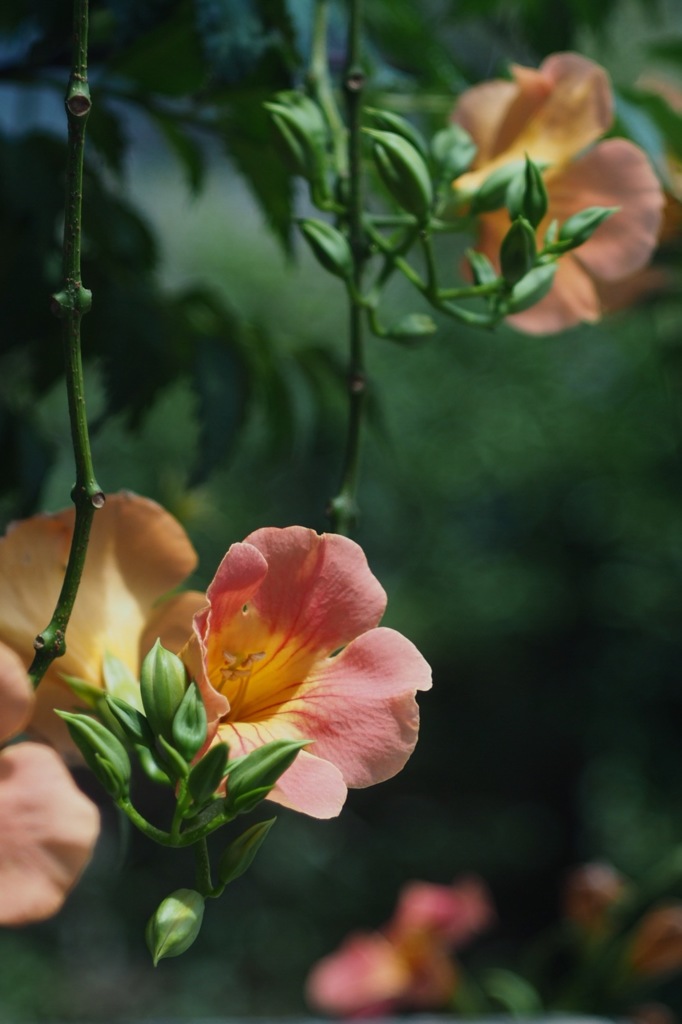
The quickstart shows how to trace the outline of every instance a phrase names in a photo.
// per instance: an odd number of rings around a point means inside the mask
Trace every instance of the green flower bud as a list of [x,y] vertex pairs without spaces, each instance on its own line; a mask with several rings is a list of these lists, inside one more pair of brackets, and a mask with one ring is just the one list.
[[191,761],[205,743],[207,736],[207,717],[204,704],[196,683],[192,682],[186,692],[173,720],[172,727],[172,736],[175,747],[180,752],[187,762]]
[[229,750],[227,744],[219,743],[210,748],[191,770],[188,780],[188,790],[195,804],[200,807],[213,796],[224,778]]
[[300,750],[311,742],[310,740],[276,740],[267,743],[241,758],[232,766],[228,765],[226,812],[235,814],[249,811],[267,795],[279,778],[292,764]]
[[428,167],[417,149],[403,137],[393,132],[370,129],[364,131],[373,138],[373,156],[377,170],[386,188],[401,208],[414,216],[421,223],[427,222],[433,202],[433,188]]
[[554,263],[537,266],[522,278],[513,288],[505,306],[506,313],[513,313],[520,312],[534,305],[547,295],[552,287],[558,264]]
[[585,209],[569,217],[560,227],[557,241],[552,247],[553,251],[565,252],[584,244],[604,221],[619,211],[620,207],[606,207],[594,206]]
[[494,170],[483,182],[479,188],[474,194],[471,201],[470,212],[474,214],[492,211],[501,207],[505,204],[507,190],[512,180],[523,167],[523,161],[516,160]]
[[162,764],[165,771],[172,777],[178,780],[185,779],[189,776],[189,768],[187,762],[183,756],[162,734],[157,737],[157,754]]
[[141,670],[140,685],[142,701],[149,724],[155,735],[162,735],[167,739],[171,738],[173,720],[187,690],[187,675],[185,667],[180,659],[162,646],[158,639],[143,661]]
[[161,764],[155,751],[141,745],[136,745],[135,749],[143,770],[150,780],[160,785],[173,786],[173,783],[168,773]]
[[331,225],[325,222],[313,219],[306,219],[298,222],[301,231],[318,261],[326,270],[334,275],[347,280],[352,276],[354,268],[353,258],[348,241],[342,233]]
[[154,746],[154,736],[144,715],[125,701],[109,694],[105,698],[105,703],[109,712],[118,725],[126,739],[134,745],[140,744],[149,747]]
[[533,268],[536,258],[536,250],[535,231],[527,220],[523,217],[518,217],[512,224],[502,242],[500,250],[500,263],[502,276],[509,285],[514,285],[519,281]]
[[223,853],[218,866],[218,877],[220,882],[226,885],[241,876],[250,866],[276,819],[272,819],[253,825],[232,842]]
[[537,227],[547,213],[548,203],[547,193],[540,169],[527,155],[524,169],[511,180],[506,193],[506,205],[511,219],[514,220],[522,216],[530,223],[533,228]]
[[471,269],[474,282],[477,285],[494,283],[498,278],[498,274],[490,260],[485,254],[468,248],[465,255]]
[[303,94],[290,91],[277,93],[274,100],[264,105],[276,130],[275,140],[282,158],[291,171],[319,184],[326,190],[326,164],[329,135],[326,122],[321,111],[315,102]]
[[431,152],[438,171],[438,176],[443,180],[450,182],[468,170],[476,155],[477,147],[472,138],[467,131],[457,124],[451,124],[446,128],[436,133],[431,142]]
[[154,967],[162,959],[181,955],[191,946],[199,934],[204,914],[204,897],[197,891],[190,889],[178,889],[163,900],[148,922],[146,929],[146,942],[153,959]]
[[409,121],[397,114],[384,110],[366,107],[363,112],[368,118],[373,128],[393,133],[402,137],[421,155],[424,160],[428,160],[428,150],[424,137]]
[[85,714],[57,711],[58,715],[66,722],[71,737],[80,750],[86,762],[108,793],[116,799],[128,794],[131,772],[130,760],[124,746],[117,737],[99,721]]

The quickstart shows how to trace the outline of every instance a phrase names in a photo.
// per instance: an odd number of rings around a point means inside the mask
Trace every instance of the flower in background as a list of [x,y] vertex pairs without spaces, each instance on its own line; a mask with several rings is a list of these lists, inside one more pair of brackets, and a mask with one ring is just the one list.
[[[171,589],[177,587],[196,566],[196,553],[180,524],[157,503],[127,492],[109,496],[94,518],[85,567],[67,633],[67,653],[53,664],[39,686],[29,729],[65,752],[73,749],[62,721],[54,713],[54,708],[68,708],[78,703],[61,676],[75,676],[97,687],[104,687],[104,658],[107,653],[118,659],[136,679],[142,659],[158,637],[171,650],[178,650],[191,631],[192,615],[206,602],[203,594],[188,591],[160,601]],[[33,638],[50,621],[62,583],[73,531],[74,508],[50,515],[39,515],[11,524],[0,543],[0,640],[14,650],[28,667],[33,657]]]
[[566,882],[564,892],[564,916],[586,933],[597,934],[605,932],[609,926],[609,911],[626,892],[629,885],[626,880],[611,864],[594,862],[583,865],[571,871]]
[[673,973],[682,970],[682,903],[672,903],[659,906],[646,913],[636,927],[629,951],[629,965],[633,973],[641,977],[652,978]]
[[[613,122],[613,99],[606,71],[597,64],[575,53],[558,53],[547,58],[538,69],[512,66],[513,81],[495,80],[474,86],[459,98],[452,119],[470,133],[478,148],[473,170],[456,179],[455,189],[471,195],[493,171],[528,156],[542,168],[548,195],[548,213],[537,228],[540,240],[554,218],[560,222],[590,206],[620,207],[619,211],[603,222],[585,244],[561,257],[552,289],[537,305],[507,318],[516,327],[528,333],[552,333],[582,322],[598,321],[602,310],[601,289],[636,273],[646,265],[657,243],[664,200],[662,190],[645,154],[628,140],[612,138],[598,142]],[[510,225],[505,209],[480,214],[478,248],[498,266],[501,242]]]
[[394,776],[404,765],[416,744],[419,712],[414,693],[431,687],[430,668],[411,642],[393,630],[377,627],[386,606],[386,593],[371,572],[361,547],[341,535],[321,535],[301,527],[260,529],[229,549],[207,592],[208,606],[194,617],[194,636],[182,654],[203,695],[211,727],[236,757],[274,739],[309,739],[312,747],[303,749],[272,791],[270,799],[316,817],[338,815],[350,787],[366,787]]
[[[56,913],[89,860],[99,831],[99,816],[95,807],[78,788],[56,751],[38,743],[23,742],[8,746],[0,754],[0,925],[16,925],[44,919]],[[13,651],[0,643],[0,743],[5,743],[24,728],[30,716],[33,702],[33,691],[21,661]]]
[[404,1009],[441,1009],[448,1004],[457,987],[458,969],[450,952],[465,945],[491,926],[496,917],[487,887],[478,878],[468,877],[446,886],[417,881],[408,884],[401,890],[393,919],[380,931],[369,933],[361,932],[350,935],[335,953],[321,960],[312,970],[306,982],[307,999],[314,1009],[336,1016],[378,1016]]

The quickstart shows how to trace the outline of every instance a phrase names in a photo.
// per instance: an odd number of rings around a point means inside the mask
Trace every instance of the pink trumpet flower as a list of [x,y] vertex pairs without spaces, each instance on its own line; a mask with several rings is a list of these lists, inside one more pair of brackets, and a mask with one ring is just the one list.
[[[455,180],[455,192],[467,196],[476,191],[491,172],[528,156],[542,168],[549,201],[548,213],[537,228],[540,246],[551,221],[561,221],[590,206],[619,207],[619,211],[602,223],[585,244],[561,257],[551,292],[536,305],[507,319],[515,327],[527,333],[553,333],[580,323],[599,320],[602,310],[602,293],[645,267],[657,243],[664,204],[663,191],[645,154],[632,142],[615,138],[598,141],[611,127],[613,119],[613,98],[607,72],[594,62],[575,53],[557,53],[547,58],[538,69],[513,65],[511,81],[495,80],[474,86],[462,94],[455,107],[452,119],[470,133],[479,149],[472,170]],[[510,225],[505,209],[480,214],[478,247],[497,267],[500,244]]]
[[407,1009],[442,1009],[447,1005],[458,985],[458,968],[450,952],[467,944],[494,922],[495,914],[487,888],[478,878],[468,877],[446,886],[417,881],[408,884],[401,891],[393,918],[381,931],[350,934],[336,952],[322,959],[311,971],[306,984],[307,999],[313,1008],[331,1015],[345,1017],[367,1017],[384,1015]]
[[361,547],[343,536],[323,535],[298,527],[260,529],[229,549],[207,591],[208,606],[194,617],[194,636],[181,655],[199,684],[216,737],[228,744],[233,758],[274,739],[311,740],[271,791],[270,800],[323,819],[339,813],[350,787],[365,787],[392,777],[404,766],[418,739],[418,709],[414,693],[430,688],[430,668],[410,641],[392,629],[377,627],[386,605],[386,595],[369,568]]
[[[49,917],[57,912],[89,860],[99,831],[99,815],[95,807],[77,787],[58,754],[50,748],[34,742],[20,742],[5,748],[0,754],[0,925],[19,925]],[[5,743],[24,728],[31,715],[34,694],[19,656],[0,643],[0,742]]]

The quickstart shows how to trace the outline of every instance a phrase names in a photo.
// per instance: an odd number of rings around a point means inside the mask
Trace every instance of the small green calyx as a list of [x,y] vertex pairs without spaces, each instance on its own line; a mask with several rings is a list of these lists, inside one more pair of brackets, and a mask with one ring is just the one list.
[[475,214],[487,212],[501,208],[505,203],[508,189],[512,181],[523,167],[523,161],[515,160],[493,171],[483,182],[471,199],[470,213]]
[[221,857],[218,867],[218,877],[221,884],[226,885],[238,878],[249,868],[276,819],[272,819],[253,825],[243,833],[228,846]]
[[194,889],[178,889],[163,900],[148,922],[146,930],[146,942],[155,967],[161,959],[182,955],[192,944],[200,933],[204,912],[204,897]]
[[525,217],[519,216],[513,222],[502,242],[500,250],[500,263],[502,275],[509,286],[514,286],[534,267],[537,255],[535,235],[534,229]]
[[371,129],[363,129],[373,140],[372,154],[379,175],[386,189],[401,208],[415,217],[420,224],[426,224],[431,212],[434,196],[433,186],[429,170],[425,161],[417,149],[405,137],[394,132]]
[[267,743],[235,762],[233,767],[228,766],[227,795],[224,808],[228,814],[239,814],[249,812],[266,797],[279,778],[291,765],[302,748],[312,741],[305,740],[277,740]]
[[58,715],[66,722],[71,737],[80,750],[86,762],[108,793],[117,800],[128,794],[131,774],[131,765],[126,749],[120,741],[104,724],[85,714],[57,711]]
[[330,273],[345,280],[349,280],[353,275],[354,263],[349,243],[343,234],[337,229],[328,223],[314,219],[305,219],[298,222],[302,233],[319,263]]
[[157,736],[162,736],[167,740],[172,741],[172,728],[174,718],[184,698],[188,683],[186,670],[182,661],[173,653],[165,649],[158,639],[142,663],[140,681],[140,692],[145,713],[153,733]]
[[174,745],[187,762],[191,761],[205,743],[207,736],[207,717],[204,705],[196,683],[192,682],[188,688],[173,719],[171,731]]
[[527,155],[525,165],[522,172],[515,176],[509,184],[506,196],[506,205],[512,220],[522,216],[530,223],[532,227],[536,228],[547,214],[548,204],[548,197],[540,169]]
[[188,790],[196,806],[201,807],[211,800],[224,778],[229,751],[227,745],[223,743],[219,743],[210,748],[207,752],[194,766],[191,770],[188,779]]
[[477,153],[477,147],[469,133],[459,125],[451,124],[446,128],[436,133],[431,142],[431,154],[441,180],[450,183],[469,169]]
[[586,242],[603,222],[619,211],[621,207],[609,207],[593,206],[585,209],[568,218],[560,227],[556,242],[548,247],[549,251],[557,253],[565,252],[578,247]]

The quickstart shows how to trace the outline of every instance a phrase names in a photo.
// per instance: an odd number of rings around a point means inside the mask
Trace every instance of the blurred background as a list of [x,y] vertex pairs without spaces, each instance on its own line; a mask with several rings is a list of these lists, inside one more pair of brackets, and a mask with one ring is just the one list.
[[[93,865],[59,917],[42,925],[0,933],[0,1019],[54,1021],[301,1013],[308,968],[355,927],[376,927],[389,917],[400,885],[413,878],[446,883],[465,871],[482,875],[492,889],[500,924],[470,952],[473,962],[515,964],[522,946],[557,916],[565,873],[585,860],[604,859],[636,878],[682,841],[682,697],[680,691],[682,591],[682,238],[675,190],[682,158],[682,118],[660,83],[682,94],[682,9],[678,0],[539,3],[531,0],[375,0],[367,5],[366,48],[372,101],[410,115],[427,132],[445,125],[457,93],[476,81],[504,73],[510,61],[535,65],[549,52],[574,48],[607,66],[618,95],[616,129],[646,148],[670,195],[665,239],[638,301],[592,327],[532,338],[503,327],[489,334],[439,320],[437,334],[415,346],[370,339],[368,358],[371,390],[356,536],[390,598],[385,621],[415,641],[434,668],[434,691],[421,696],[422,728],[417,752],[399,777],[369,791],[352,792],[341,818],[321,823],[284,811],[252,870],[207,912],[203,932],[190,954],[152,968],[143,942],[144,923],[162,896],[191,879],[191,862],[141,841],[104,805],[106,828]],[[106,492],[127,488],[157,499],[182,520],[201,558],[192,586],[206,586],[227,546],[259,526],[298,523],[324,530],[326,503],[338,486],[345,427],[346,312],[342,287],[313,263],[291,227],[291,216],[309,213],[306,196],[277,160],[261,104],[274,90],[301,84],[309,55],[313,0],[109,0],[92,4],[91,74],[94,105],[88,128],[83,281],[95,297],[83,327],[96,474]],[[62,101],[69,65],[70,5],[61,0],[4,0],[0,19],[0,519],[67,506],[73,475],[58,329],[45,298],[59,285],[65,130]],[[346,8],[335,5],[329,40],[333,71],[344,63]],[[396,313],[421,308],[398,286],[389,293]],[[449,241],[440,254],[455,276],[463,245]],[[665,998],[682,1011],[682,992],[671,985]],[[83,786],[98,799],[96,783],[83,776]]]

